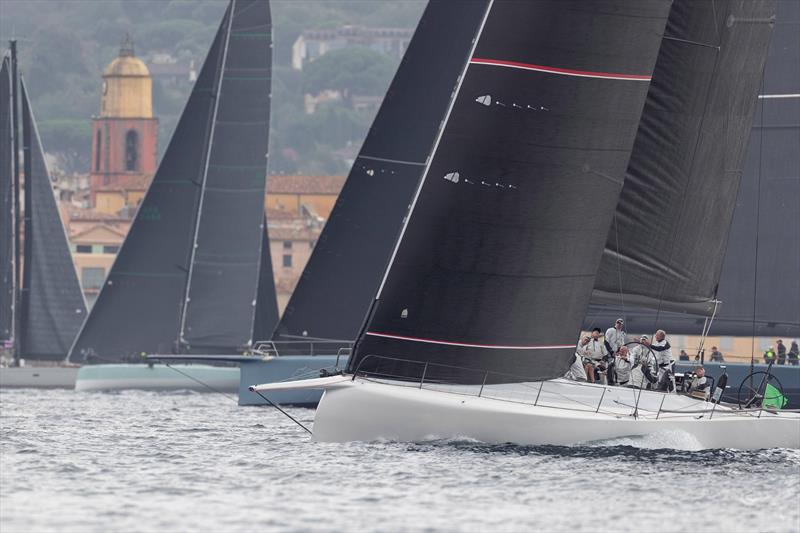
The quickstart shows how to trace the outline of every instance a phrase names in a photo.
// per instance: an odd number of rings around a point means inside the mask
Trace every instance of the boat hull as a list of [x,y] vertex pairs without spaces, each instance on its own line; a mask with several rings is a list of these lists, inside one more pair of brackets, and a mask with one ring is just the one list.
[[0,367],[0,388],[25,388],[54,389],[58,388],[69,389],[74,388],[78,371],[78,366],[26,366],[22,367]]
[[75,389],[79,391],[144,390],[162,391],[179,390],[191,390],[201,392],[237,392],[239,387],[240,376],[239,367],[222,366],[174,364],[169,366],[162,364],[108,364],[106,365],[86,365],[80,368],[75,381]]
[[[675,442],[675,433],[684,434],[680,439],[693,449],[718,448],[752,449],[773,448],[800,448],[800,416],[790,413],[778,415],[767,413],[734,416],[719,409],[711,416],[712,403],[696,402],[709,408],[705,414],[689,414],[661,413],[657,420],[654,405],[668,395],[643,391],[639,405],[652,409],[649,416],[632,417],[629,400],[635,393],[630,389],[595,386],[595,391],[582,391],[584,398],[579,399],[587,410],[577,410],[551,400],[564,392],[554,390],[547,406],[437,391],[357,379],[336,384],[326,390],[316,413],[313,431],[313,440],[327,442],[390,440],[411,442],[439,439],[473,439],[488,443],[513,443],[523,445],[573,445],[626,437],[643,437],[662,434],[671,436],[669,442]],[[589,394],[603,390],[597,414],[587,399]],[[693,399],[669,394],[685,410]]]
[[[333,369],[337,362],[337,356],[321,355],[319,356],[288,356],[267,358],[244,362],[240,363],[241,374],[239,386],[239,405],[246,406],[262,406],[268,403],[256,393],[250,390],[250,386],[266,383],[273,383],[291,380],[300,380],[319,377],[320,369]],[[306,389],[277,391],[264,393],[269,400],[279,404],[313,408],[317,406],[322,395],[322,390]]]

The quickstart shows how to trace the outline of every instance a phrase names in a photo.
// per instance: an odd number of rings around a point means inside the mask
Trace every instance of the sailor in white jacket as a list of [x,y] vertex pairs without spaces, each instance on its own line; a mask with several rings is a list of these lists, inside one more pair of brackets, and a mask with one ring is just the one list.
[[664,330],[658,330],[655,335],[650,347],[655,352],[658,369],[658,389],[665,389],[666,381],[672,373],[672,365],[673,361],[671,353],[671,348],[670,344],[666,338],[666,334]]
[[626,342],[626,333],[624,330],[624,322],[622,318],[618,318],[615,322],[614,326],[608,329],[605,334],[605,340],[608,350],[611,355],[615,355]]

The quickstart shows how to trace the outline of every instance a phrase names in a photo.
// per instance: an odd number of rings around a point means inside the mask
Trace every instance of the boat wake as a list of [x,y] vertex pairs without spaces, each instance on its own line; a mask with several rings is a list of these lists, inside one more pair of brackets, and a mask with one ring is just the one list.
[[646,435],[637,435],[598,440],[585,443],[581,446],[594,447],[608,447],[627,446],[637,448],[654,450],[661,449],[669,449],[687,451],[698,451],[704,448],[697,438],[693,435],[687,432],[676,430],[665,430]]

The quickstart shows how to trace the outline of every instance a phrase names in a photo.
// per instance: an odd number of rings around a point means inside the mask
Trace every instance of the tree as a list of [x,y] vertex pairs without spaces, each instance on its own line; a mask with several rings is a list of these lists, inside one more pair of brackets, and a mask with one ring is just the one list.
[[348,47],[328,52],[307,65],[304,69],[304,89],[306,93],[317,94],[326,89],[339,90],[346,99],[354,95],[367,95],[371,96],[384,94],[397,67],[396,61],[385,55],[367,48]]

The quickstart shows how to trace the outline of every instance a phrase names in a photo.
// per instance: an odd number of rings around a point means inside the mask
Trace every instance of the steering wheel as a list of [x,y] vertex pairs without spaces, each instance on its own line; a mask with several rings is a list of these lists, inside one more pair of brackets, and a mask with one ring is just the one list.
[[780,395],[783,396],[783,388],[778,378],[774,375],[765,371],[755,371],[748,374],[740,384],[737,395],[738,406],[743,409],[760,407],[765,399],[773,399],[772,397],[764,398],[768,384],[778,390]]

